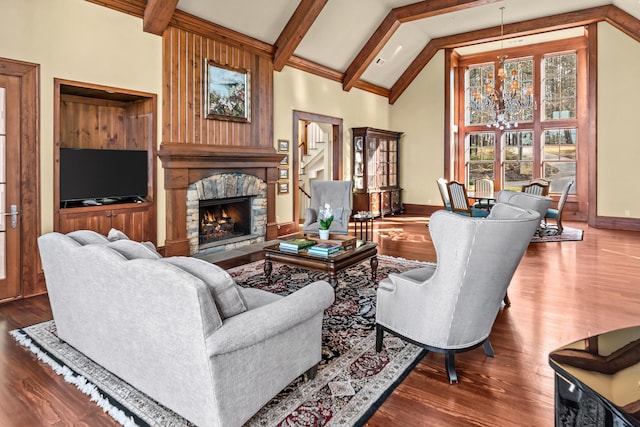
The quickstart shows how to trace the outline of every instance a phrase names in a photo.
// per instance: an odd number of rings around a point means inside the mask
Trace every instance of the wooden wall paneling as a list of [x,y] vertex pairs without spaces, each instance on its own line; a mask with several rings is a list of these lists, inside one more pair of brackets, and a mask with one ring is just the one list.
[[175,106],[175,95],[171,89],[173,81],[173,68],[171,65],[173,62],[173,42],[175,33],[174,29],[171,28],[166,31],[163,37],[163,81],[162,126],[162,132],[161,136],[162,142],[167,141],[173,141],[171,132],[172,130],[172,120],[170,119]]
[[193,142],[197,144],[202,144],[203,126],[203,121],[198,119],[204,110],[204,105],[205,99],[203,90],[203,74],[205,69],[204,65],[203,46],[203,38],[194,34],[192,67],[193,65],[193,85],[192,89],[193,93]]
[[189,135],[187,133],[187,122],[186,107],[188,103],[189,92],[187,90],[187,78],[189,65],[187,57],[187,47],[188,39],[186,31],[179,31],[178,44],[178,49],[177,53],[178,57],[178,72],[177,87],[180,95],[178,98],[179,102],[177,119],[178,137],[177,141],[190,141]]
[[[172,27],[164,34],[165,62],[165,107],[164,111],[166,119],[163,134],[163,142],[224,146],[253,147],[272,147],[272,106],[273,82],[271,58],[242,47],[219,40],[211,39]],[[207,119],[204,95],[206,74],[205,61],[208,59],[227,66],[248,70],[251,75],[250,85],[251,97],[250,101],[251,109],[250,122],[246,122]]]

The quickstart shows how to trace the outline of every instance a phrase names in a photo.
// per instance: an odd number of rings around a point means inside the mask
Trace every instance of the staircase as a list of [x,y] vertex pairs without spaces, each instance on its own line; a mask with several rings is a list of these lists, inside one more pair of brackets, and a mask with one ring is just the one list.
[[[329,148],[329,134],[322,129],[319,125],[312,123],[307,127],[307,153],[300,156],[299,175],[298,186],[310,194],[310,182],[316,180],[326,180],[331,178],[331,170]],[[304,193],[300,192],[300,219],[304,219],[304,211],[309,205],[309,199]]]

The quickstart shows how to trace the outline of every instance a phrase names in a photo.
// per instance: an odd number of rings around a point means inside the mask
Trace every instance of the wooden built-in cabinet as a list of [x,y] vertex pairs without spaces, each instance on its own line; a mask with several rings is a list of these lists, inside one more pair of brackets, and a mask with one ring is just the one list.
[[[155,201],[156,195],[157,95],[135,91],[56,79],[55,83],[54,126],[55,137],[54,158],[54,230],[65,233],[79,229],[89,229],[106,235],[112,227],[120,230],[134,240],[156,242],[157,236],[156,211]],[[60,199],[60,148],[76,148],[126,150],[146,150],[148,154],[148,187],[145,201],[105,204],[98,206],[65,206]]]
[[353,213],[360,211],[369,211],[375,216],[382,216],[402,212],[401,191],[399,180],[399,144],[402,133],[397,132],[365,127],[361,128],[352,128],[353,140]]

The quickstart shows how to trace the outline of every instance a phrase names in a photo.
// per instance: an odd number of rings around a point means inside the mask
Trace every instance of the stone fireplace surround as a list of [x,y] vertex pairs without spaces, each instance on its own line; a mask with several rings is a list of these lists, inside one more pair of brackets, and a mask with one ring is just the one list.
[[225,173],[217,173],[204,178],[190,185],[187,190],[186,204],[187,214],[187,237],[189,241],[190,255],[208,252],[200,245],[199,238],[200,223],[199,208],[199,202],[203,200],[225,199],[248,196],[252,197],[251,204],[251,231],[249,235],[243,237],[238,241],[237,239],[221,240],[215,247],[218,251],[222,245],[226,250],[246,245],[265,241],[266,231],[266,218],[267,194],[265,182],[256,176],[233,172]]
[[196,182],[221,174],[239,174],[255,177],[263,182],[264,202],[260,202],[264,211],[264,240],[272,240],[277,238],[277,226],[275,219],[276,184],[278,179],[278,166],[284,155],[276,153],[273,147],[266,148],[230,146],[210,146],[190,144],[174,144],[162,144],[158,152],[158,156],[162,162],[165,177],[164,186],[166,193],[166,238],[164,248],[164,256],[191,255],[193,251],[187,229],[187,204],[189,189],[196,189]]

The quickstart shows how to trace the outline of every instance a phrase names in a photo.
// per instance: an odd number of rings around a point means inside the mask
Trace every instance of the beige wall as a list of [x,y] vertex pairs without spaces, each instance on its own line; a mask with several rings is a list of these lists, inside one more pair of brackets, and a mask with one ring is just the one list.
[[[161,111],[162,67],[162,38],[142,32],[142,23],[140,19],[80,0],[0,0],[0,57],[40,64],[40,131],[41,233],[53,231],[53,104],[54,78],[58,78],[158,94],[158,115]],[[165,238],[164,192],[161,191],[163,179],[161,173],[158,182],[158,242],[163,243]],[[158,136],[161,130],[160,115],[158,121]]]
[[640,44],[608,24],[601,22],[598,26],[598,102],[597,131],[598,149],[597,188],[598,197],[597,212],[599,216],[640,218],[640,198],[636,189],[640,181],[637,174],[640,157],[640,138],[637,126],[640,109],[637,101],[640,97],[640,86],[638,82],[638,70],[640,70]]
[[[376,95],[356,89],[347,92],[343,91],[340,83],[321,78],[286,66],[282,72],[276,72],[274,76],[274,143],[279,139],[290,140],[290,150],[295,149],[297,138],[292,135],[293,121],[293,111],[295,110],[328,116],[343,119],[344,165],[343,171],[345,179],[351,179],[351,128],[367,126],[384,129],[389,129],[389,106],[387,98]],[[293,198],[290,194],[277,196],[276,214],[278,223],[285,223],[293,221]],[[290,186],[297,185],[290,181]]]
[[444,51],[439,51],[391,108],[390,122],[393,130],[404,132],[400,145],[400,182],[403,189],[402,201],[407,204],[434,205],[442,205],[441,198],[435,182],[444,172],[444,81]]

